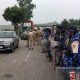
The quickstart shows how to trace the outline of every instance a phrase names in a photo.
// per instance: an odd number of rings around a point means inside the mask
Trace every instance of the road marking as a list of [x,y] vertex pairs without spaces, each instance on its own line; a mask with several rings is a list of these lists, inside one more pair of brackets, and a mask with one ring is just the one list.
[[27,56],[25,58],[24,62],[28,62],[27,61],[30,56],[30,51]]

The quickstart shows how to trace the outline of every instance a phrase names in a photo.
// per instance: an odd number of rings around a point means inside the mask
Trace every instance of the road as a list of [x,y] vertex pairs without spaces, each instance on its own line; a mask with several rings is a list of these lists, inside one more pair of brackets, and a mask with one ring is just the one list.
[[26,41],[20,41],[20,44],[18,49],[16,49],[13,53],[1,52],[0,53],[0,80],[58,80],[57,78],[57,74],[58,73],[54,72],[53,66],[51,62],[47,62],[45,57],[46,55],[45,53],[41,53],[41,47],[38,45],[34,45],[34,49],[33,50],[29,50],[26,46]]

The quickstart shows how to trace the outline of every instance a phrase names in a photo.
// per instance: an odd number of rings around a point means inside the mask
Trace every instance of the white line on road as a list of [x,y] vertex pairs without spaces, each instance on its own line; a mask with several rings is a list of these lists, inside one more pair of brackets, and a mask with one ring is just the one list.
[[24,61],[24,62],[28,62],[27,61],[30,56],[30,50]]

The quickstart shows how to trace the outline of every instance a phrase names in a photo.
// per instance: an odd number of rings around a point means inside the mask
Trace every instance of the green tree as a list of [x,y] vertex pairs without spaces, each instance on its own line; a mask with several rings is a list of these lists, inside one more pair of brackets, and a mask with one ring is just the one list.
[[17,33],[18,26],[18,23],[21,23],[23,21],[24,17],[24,10],[22,8],[15,6],[11,7],[9,7],[5,9],[3,16],[6,21],[8,21],[12,22],[12,24],[14,25],[14,29]]
[[17,0],[17,2],[18,2],[20,7],[23,8],[25,15],[24,20],[30,20],[31,18],[32,16],[33,18],[33,10],[36,6],[32,3],[32,0]]
[[71,26],[80,26],[80,19],[69,19],[69,22]]
[[75,24],[75,20],[73,19],[69,19],[70,26],[74,26]]
[[68,20],[65,19],[61,22],[61,26],[65,28],[68,28],[70,25]]

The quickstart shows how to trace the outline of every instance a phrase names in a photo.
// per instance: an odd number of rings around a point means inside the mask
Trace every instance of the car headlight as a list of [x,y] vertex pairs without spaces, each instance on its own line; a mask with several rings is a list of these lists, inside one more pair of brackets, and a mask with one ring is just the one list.
[[3,45],[9,45],[13,42],[11,41],[7,41],[3,43],[5,44]]

